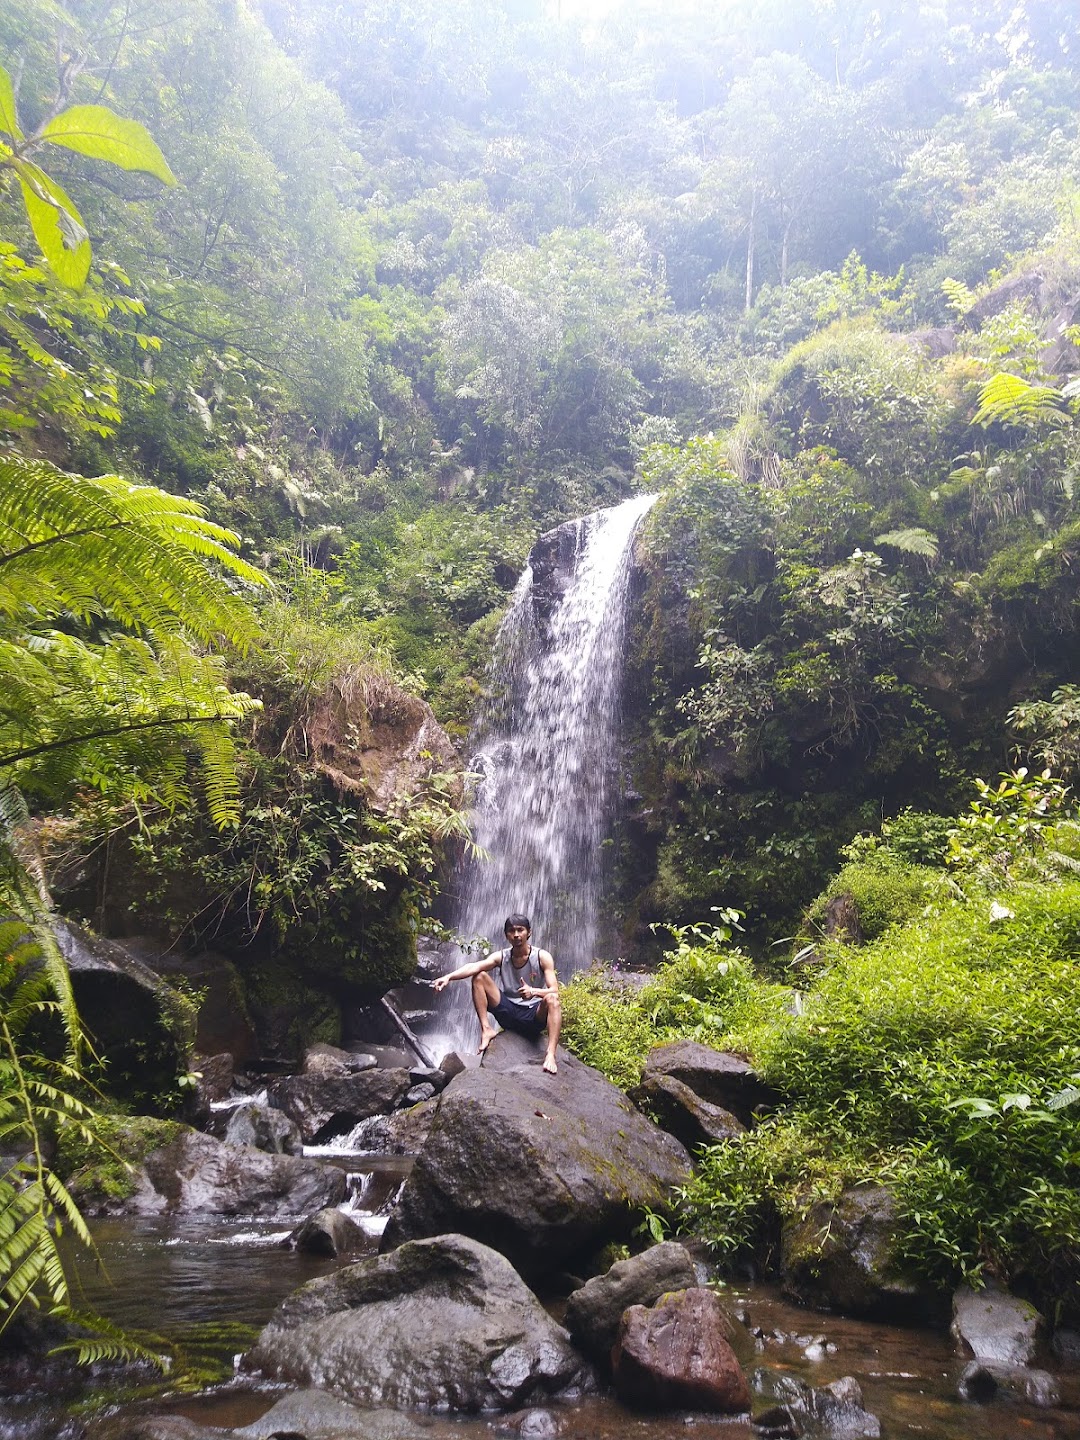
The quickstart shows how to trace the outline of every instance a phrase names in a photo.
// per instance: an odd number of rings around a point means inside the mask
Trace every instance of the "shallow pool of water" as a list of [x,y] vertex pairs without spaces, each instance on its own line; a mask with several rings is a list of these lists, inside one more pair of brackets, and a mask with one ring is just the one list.
[[[99,1221],[93,1227],[104,1268],[80,1264],[84,1300],[123,1327],[144,1337],[160,1336],[174,1348],[174,1374],[185,1373],[200,1393],[179,1394],[173,1381],[157,1381],[151,1407],[226,1428],[248,1423],[262,1415],[282,1392],[235,1376],[232,1358],[248,1345],[280,1300],[298,1285],[339,1265],[282,1248],[291,1222],[188,1218]],[[863,1387],[865,1407],[880,1417],[886,1440],[1079,1440],[1080,1410],[1041,1411],[1002,1402],[986,1406],[965,1405],[956,1396],[956,1381],[963,1364],[947,1335],[822,1315],[792,1307],[768,1287],[732,1288],[725,1293],[759,1337],[757,1364],[819,1385],[852,1374]],[[682,1433],[703,1440],[749,1440],[754,1433],[746,1422],[692,1417],[651,1418],[631,1415],[608,1397],[557,1410],[562,1440],[667,1440]],[[0,1440],[75,1440],[82,1427],[71,1409],[113,1383],[106,1377],[80,1376],[66,1395],[34,1394],[32,1376],[23,1394],[0,1399]],[[492,1420],[431,1418],[431,1440],[492,1440]],[[368,1193],[383,1200],[393,1190],[387,1163],[377,1161],[378,1179],[368,1182]],[[1066,1381],[1066,1400],[1080,1404],[1080,1395]]]

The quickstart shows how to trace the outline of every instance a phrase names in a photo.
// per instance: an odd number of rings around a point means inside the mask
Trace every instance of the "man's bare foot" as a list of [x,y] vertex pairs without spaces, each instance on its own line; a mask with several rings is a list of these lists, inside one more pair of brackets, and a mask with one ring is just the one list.
[[481,1038],[477,1053],[478,1055],[482,1055],[499,1032],[493,1029],[483,1028],[481,1032]]
[[545,1056],[542,1068],[547,1073],[556,1074],[558,1067],[554,1055],[549,1054]]

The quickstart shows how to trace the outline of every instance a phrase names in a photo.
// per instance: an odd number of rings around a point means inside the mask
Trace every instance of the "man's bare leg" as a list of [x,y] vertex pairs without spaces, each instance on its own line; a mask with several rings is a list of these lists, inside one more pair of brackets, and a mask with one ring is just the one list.
[[489,1007],[498,1003],[499,991],[490,975],[486,973],[479,973],[472,978],[472,999],[480,1025],[481,1035],[477,1054],[483,1054],[498,1033],[488,1014]]
[[561,1003],[557,993],[544,1001],[537,1013],[538,1019],[547,1018],[547,1048],[542,1068],[546,1073],[557,1074],[556,1050],[561,1029]]

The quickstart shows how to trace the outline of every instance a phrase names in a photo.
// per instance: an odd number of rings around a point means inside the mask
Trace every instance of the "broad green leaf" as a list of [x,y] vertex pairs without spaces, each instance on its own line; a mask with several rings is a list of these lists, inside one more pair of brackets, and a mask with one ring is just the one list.
[[104,160],[126,170],[145,172],[153,175],[169,185],[177,183],[160,149],[141,123],[119,117],[106,107],[98,105],[76,105],[68,108],[49,122],[41,133],[41,138],[92,158]]
[[18,125],[16,115],[16,107],[13,86],[9,72],[0,65],[0,129],[17,141],[24,137]]
[[88,273],[91,260],[91,246],[79,212],[59,184],[30,162],[19,160],[16,165],[27,213],[36,239],[48,264],[60,282],[74,289],[81,289]]

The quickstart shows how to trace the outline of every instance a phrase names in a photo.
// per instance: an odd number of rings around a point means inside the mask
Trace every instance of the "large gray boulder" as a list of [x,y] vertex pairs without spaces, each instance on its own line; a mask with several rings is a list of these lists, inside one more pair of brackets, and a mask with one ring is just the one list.
[[654,1246],[639,1255],[616,1262],[605,1274],[594,1277],[571,1294],[566,1306],[565,1325],[575,1342],[595,1360],[608,1363],[623,1312],[632,1305],[652,1305],[667,1292],[692,1288],[698,1284],[694,1262],[685,1248],[676,1242],[670,1241]]
[[299,1126],[281,1111],[250,1101],[236,1107],[229,1113],[222,1137],[226,1143],[238,1146],[249,1146],[269,1153],[295,1155],[303,1154],[303,1143]]
[[651,1115],[661,1127],[673,1135],[689,1149],[716,1144],[745,1133],[747,1128],[729,1111],[702,1098],[686,1084],[671,1075],[660,1074],[647,1076],[634,1090],[632,1097],[637,1105]]
[[938,1298],[901,1269],[895,1257],[898,1226],[893,1195],[885,1186],[862,1186],[844,1191],[836,1202],[818,1202],[802,1218],[786,1222],[781,1235],[781,1264],[784,1292],[799,1302],[852,1315],[918,1322],[936,1318]]
[[93,1170],[75,1177],[71,1187],[85,1213],[92,1215],[208,1214],[233,1216],[305,1215],[344,1200],[347,1180],[342,1169],[302,1157],[271,1154],[252,1148],[229,1145],[210,1136],[178,1126],[173,1139],[147,1154],[124,1175],[122,1183],[101,1187]]
[[780,1098],[775,1090],[764,1082],[745,1059],[730,1052],[722,1052],[695,1041],[684,1040],[654,1048],[648,1055],[642,1078],[642,1086],[662,1076],[668,1076],[682,1083],[702,1099],[731,1113],[746,1128],[753,1124],[757,1109],[774,1106]]
[[450,1419],[440,1422],[427,1416],[413,1418],[395,1411],[362,1409],[318,1389],[305,1389],[282,1396],[260,1419],[236,1430],[204,1425],[180,1416],[121,1413],[91,1421],[86,1433],[87,1440],[283,1440],[283,1436],[293,1440],[458,1440],[461,1423]]
[[267,1088],[271,1104],[282,1111],[298,1125],[305,1143],[316,1143],[346,1133],[363,1120],[392,1111],[404,1098],[411,1085],[408,1069],[368,1069],[354,1074],[328,1068],[324,1072],[280,1077]]
[[457,1411],[506,1410],[580,1392],[590,1375],[561,1326],[557,1326],[507,1261],[493,1250],[458,1234],[403,1245],[392,1254],[368,1259],[306,1284],[283,1302],[241,1363],[243,1368],[291,1384],[312,1385],[361,1404],[383,1408],[433,1408]]
[[233,1440],[280,1440],[284,1437],[296,1437],[300,1440],[436,1440],[440,1437],[457,1437],[460,1425],[450,1420],[438,1425],[428,1417],[413,1418],[394,1411],[361,1409],[320,1390],[310,1389],[293,1392],[283,1397],[257,1421],[229,1433]]
[[953,1297],[952,1334],[977,1359],[1009,1366],[1030,1365],[1035,1357],[1044,1326],[1043,1318],[1038,1310],[1028,1302],[1010,1294],[991,1281],[983,1289],[975,1290],[965,1285],[958,1288]]
[[373,1247],[367,1234],[360,1226],[341,1210],[335,1207],[327,1207],[306,1220],[289,1235],[285,1243],[290,1247],[307,1253],[330,1257],[358,1254]]
[[665,1208],[673,1188],[689,1178],[690,1160],[682,1146],[634,1109],[625,1096],[599,1073],[570,1056],[560,1056],[558,1075],[543,1073],[539,1056],[517,1064],[517,1056],[533,1053],[509,1043],[517,1037],[502,1035],[492,1045],[482,1068],[457,1075],[438,1099],[433,1125],[384,1232],[384,1250],[407,1240],[453,1231],[472,1235],[504,1253],[524,1275],[552,1277],[557,1268],[581,1263],[606,1241],[629,1238],[644,1208]]
[[1053,1408],[1061,1402],[1061,1388],[1056,1378],[1047,1371],[1027,1366],[984,1360],[973,1360],[964,1368],[957,1385],[957,1394],[968,1403],[985,1404],[993,1400],[1006,1400],[1041,1408]]

